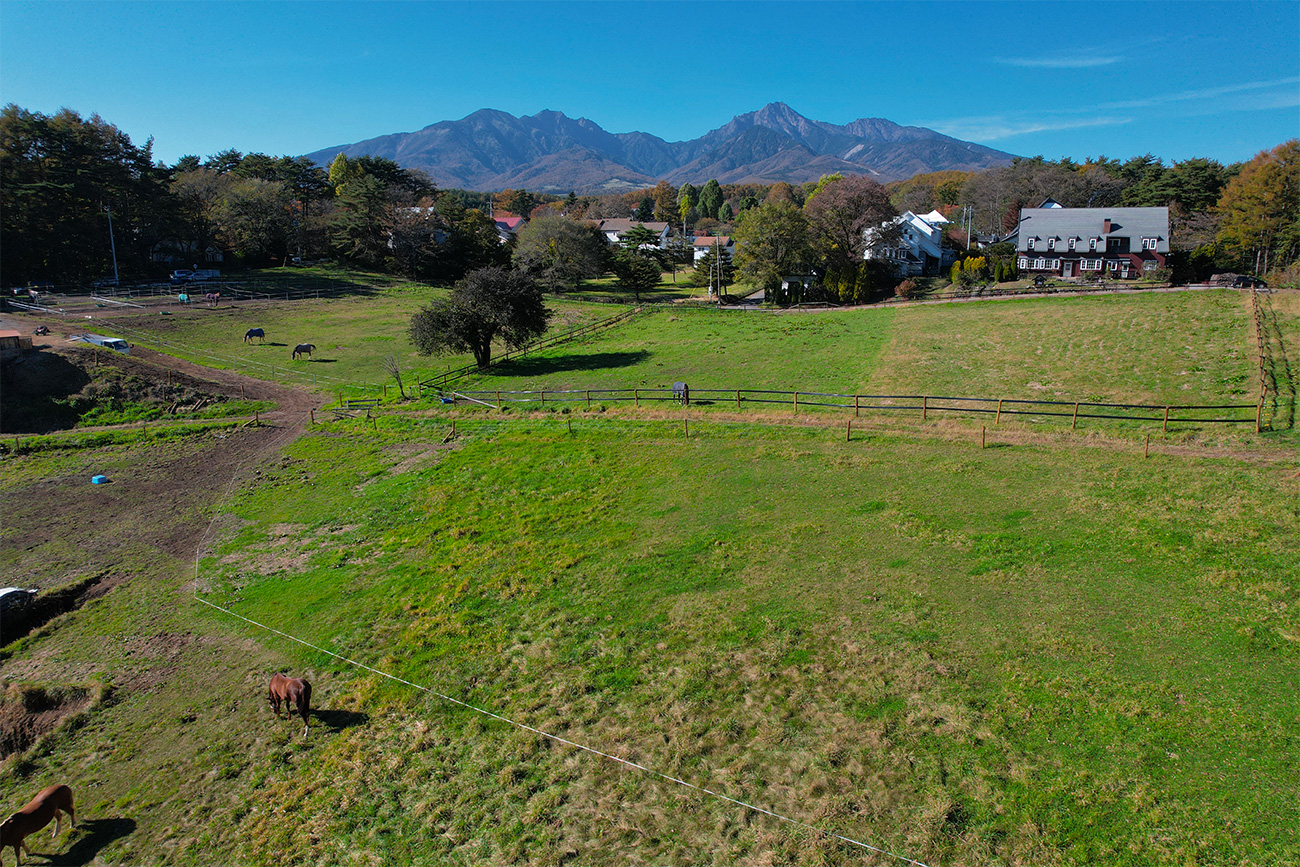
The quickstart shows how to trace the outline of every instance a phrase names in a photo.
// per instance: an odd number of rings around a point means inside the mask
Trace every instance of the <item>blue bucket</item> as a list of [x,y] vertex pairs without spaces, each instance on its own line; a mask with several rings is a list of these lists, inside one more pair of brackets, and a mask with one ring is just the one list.
[[91,480],[92,484],[102,484],[107,481],[107,477],[101,474],[99,475],[94,475]]

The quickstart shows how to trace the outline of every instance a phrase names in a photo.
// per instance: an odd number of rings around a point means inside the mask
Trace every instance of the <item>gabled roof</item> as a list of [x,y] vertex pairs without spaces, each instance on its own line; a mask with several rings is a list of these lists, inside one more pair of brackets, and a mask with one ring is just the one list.
[[523,218],[518,216],[497,216],[493,218],[495,223],[511,231],[515,231],[525,222]]
[[716,245],[724,247],[731,245],[732,241],[731,236],[697,236],[693,238],[693,247],[712,247]]
[[[1029,238],[1067,240],[1072,237],[1083,239],[1113,236],[1134,239],[1157,238],[1156,252],[1169,252],[1169,220],[1167,207],[1062,208],[1059,207],[1021,209],[1017,248],[1024,252]],[[1139,249],[1135,242],[1131,249]]]
[[615,219],[605,219],[600,222],[600,230],[606,232],[615,232],[619,234],[626,232],[639,225],[658,234],[662,234],[669,224],[665,222],[643,221],[628,219],[617,218]]

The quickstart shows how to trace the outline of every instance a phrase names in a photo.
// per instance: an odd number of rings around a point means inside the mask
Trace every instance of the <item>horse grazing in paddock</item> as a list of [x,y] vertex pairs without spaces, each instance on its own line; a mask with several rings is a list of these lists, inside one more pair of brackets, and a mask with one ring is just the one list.
[[24,807],[0,823],[0,851],[6,846],[13,846],[17,863],[21,864],[20,848],[32,854],[24,839],[43,828],[53,819],[56,823],[52,837],[57,837],[60,831],[62,814],[66,812],[69,818],[70,827],[75,827],[75,818],[72,792],[69,786],[62,784],[55,784],[44,789]]
[[307,737],[311,688],[310,682],[302,678],[291,678],[278,672],[271,679],[268,691],[268,700],[272,707],[277,718],[280,718],[280,703],[284,702],[287,715],[291,705],[296,707],[304,722],[303,738]]
[[265,336],[264,329],[260,328],[250,328],[244,336],[244,342],[251,342],[252,338],[258,338],[264,340]]
[[214,307],[218,306],[221,296],[220,291],[213,291],[206,292],[204,296],[205,300],[211,302]]
[[316,347],[312,344],[299,344],[292,350],[292,357],[294,360],[298,359],[300,355],[306,355],[310,358]]

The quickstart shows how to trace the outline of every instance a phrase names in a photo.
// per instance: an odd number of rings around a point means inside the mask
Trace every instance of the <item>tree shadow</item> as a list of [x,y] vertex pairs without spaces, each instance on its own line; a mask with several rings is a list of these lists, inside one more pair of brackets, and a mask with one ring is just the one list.
[[340,710],[317,709],[312,712],[314,717],[333,732],[338,732],[356,726],[366,724],[369,720],[369,715],[363,712]]
[[130,835],[136,830],[137,824],[135,820],[123,817],[79,821],[74,831],[75,841],[65,853],[45,853],[37,851],[33,846],[32,857],[43,857],[47,865],[60,865],[60,867],[78,867],[92,863],[101,850],[114,841]]
[[652,356],[649,351],[641,350],[632,352],[616,352],[578,353],[545,357],[527,357],[510,361],[493,368],[491,372],[496,375],[512,376],[541,376],[565,372],[625,367],[630,367],[645,361]]

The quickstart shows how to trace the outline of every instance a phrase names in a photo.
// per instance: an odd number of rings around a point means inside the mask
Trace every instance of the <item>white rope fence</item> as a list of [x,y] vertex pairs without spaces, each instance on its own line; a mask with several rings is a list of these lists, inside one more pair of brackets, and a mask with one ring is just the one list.
[[[916,867],[930,867],[925,863],[841,834],[823,829],[794,818],[659,771],[636,762],[537,728],[437,691],[432,688],[370,666],[230,610],[199,595],[199,562],[206,541],[218,518],[215,514],[196,549],[194,592],[195,600],[227,615],[355,667],[436,697],[446,702],[535,735],[638,771],[756,813],[762,814],[833,840]],[[219,504],[225,504],[247,464],[259,458],[255,454],[233,475]],[[282,440],[295,430],[290,427]]]

